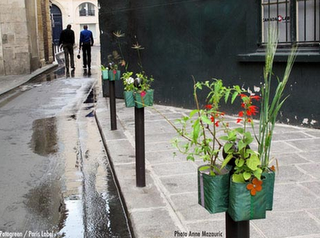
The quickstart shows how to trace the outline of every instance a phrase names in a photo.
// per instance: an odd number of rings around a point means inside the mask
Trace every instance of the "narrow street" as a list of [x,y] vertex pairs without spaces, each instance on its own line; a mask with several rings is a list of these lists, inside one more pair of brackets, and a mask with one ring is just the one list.
[[91,77],[83,74],[80,61],[77,61],[76,72],[71,77],[64,74],[64,68],[60,66],[56,71],[40,77],[0,97],[0,136],[2,143],[0,143],[1,158],[0,169],[0,232],[16,232],[16,237],[47,237],[130,237],[127,222],[109,166],[107,156],[94,118],[95,97],[99,90],[99,50],[97,46],[93,52],[93,67]]

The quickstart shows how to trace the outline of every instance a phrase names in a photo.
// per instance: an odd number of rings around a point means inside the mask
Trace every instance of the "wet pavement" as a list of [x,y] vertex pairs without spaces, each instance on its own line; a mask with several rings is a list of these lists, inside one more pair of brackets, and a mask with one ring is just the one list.
[[[63,67],[59,67],[53,72],[48,71],[36,77],[20,80],[23,84],[4,94],[0,95],[0,131],[2,159],[0,166],[0,236],[3,237],[4,232],[16,232],[15,237],[45,237],[131,237],[124,212],[109,164],[106,152],[99,133],[94,115],[95,97],[98,86],[99,63],[98,50],[96,48],[94,65],[91,76],[82,71],[80,67],[72,74],[65,74]],[[11,76],[15,82],[19,81],[15,76]],[[4,85],[0,76],[0,87]]]

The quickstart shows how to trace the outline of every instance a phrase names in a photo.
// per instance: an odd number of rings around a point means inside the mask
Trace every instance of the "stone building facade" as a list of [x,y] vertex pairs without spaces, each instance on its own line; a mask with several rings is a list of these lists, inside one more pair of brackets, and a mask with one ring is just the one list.
[[60,27],[61,29],[54,29],[53,40],[56,43],[60,33],[63,28],[64,30],[68,24],[71,24],[73,29],[75,33],[76,44],[80,43],[79,42],[80,32],[83,28],[83,25],[88,25],[88,29],[92,31],[94,39],[95,45],[100,44],[100,39],[99,16],[99,8],[97,0],[51,0],[53,8],[51,9],[55,8],[54,13],[60,12],[61,16],[60,20],[58,16],[53,15],[54,21],[53,28]]
[[52,43],[52,26],[50,12],[51,0],[18,0],[14,1],[6,0],[1,0],[0,5],[0,75],[8,75],[27,74],[45,65],[53,62]]

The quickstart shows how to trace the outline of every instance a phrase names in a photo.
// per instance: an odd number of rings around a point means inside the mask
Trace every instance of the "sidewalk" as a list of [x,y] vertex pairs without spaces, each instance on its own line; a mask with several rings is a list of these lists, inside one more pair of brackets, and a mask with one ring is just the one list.
[[[109,99],[99,96],[96,111],[96,115],[99,126],[102,130],[107,149],[127,208],[134,235],[139,238],[198,237],[202,237],[202,231],[212,233],[214,237],[225,237],[225,213],[211,215],[197,203],[197,168],[202,161],[191,162],[186,160],[184,156],[180,154],[173,159],[174,150],[169,141],[176,135],[173,128],[152,108],[145,108],[146,173],[146,188],[136,188],[135,171],[134,108],[125,108],[123,100],[117,100],[117,130],[111,132]],[[320,156],[320,130],[282,125],[277,125],[275,131],[272,155],[279,160],[280,171],[276,177],[276,180],[273,211],[267,213],[267,219],[250,221],[250,238],[275,238],[279,237],[312,238],[320,237]],[[166,115],[171,121],[190,111],[179,108],[156,105],[156,108]]]
[[58,66],[58,64],[52,63],[54,64],[47,65],[34,71],[30,74],[20,75],[16,75],[0,76],[0,95],[1,95],[23,84],[27,82],[33,78],[39,75],[43,74],[52,69]]

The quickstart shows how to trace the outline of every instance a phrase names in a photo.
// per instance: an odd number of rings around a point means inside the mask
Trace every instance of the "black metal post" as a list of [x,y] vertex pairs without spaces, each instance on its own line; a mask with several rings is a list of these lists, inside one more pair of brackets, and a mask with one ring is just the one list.
[[[102,79],[102,90],[103,97],[108,97],[108,83],[107,85],[108,80],[106,80]],[[100,77],[102,78],[102,76]]]
[[111,126],[111,130],[117,130],[116,112],[116,108],[115,91],[115,81],[109,81],[109,87],[110,105],[110,112]]
[[144,118],[144,108],[136,108],[135,106],[135,133],[136,163],[136,186],[139,187],[145,187],[146,183],[145,178],[145,139]]
[[226,211],[226,238],[249,238],[250,236],[250,225],[249,221],[245,221],[235,222]]

